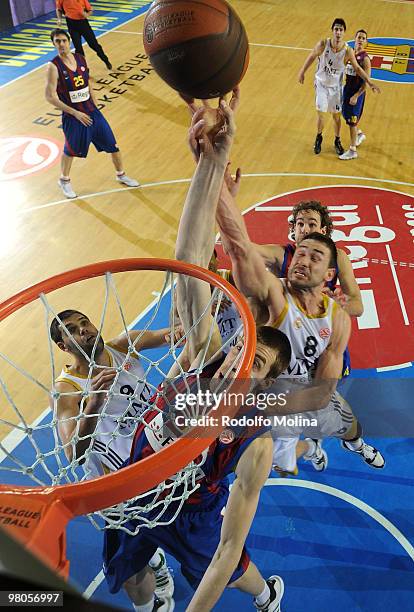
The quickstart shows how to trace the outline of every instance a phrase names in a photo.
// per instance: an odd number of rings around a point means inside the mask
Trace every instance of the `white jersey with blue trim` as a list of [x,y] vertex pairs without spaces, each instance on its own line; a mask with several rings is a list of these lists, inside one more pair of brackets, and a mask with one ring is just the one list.
[[280,280],[284,286],[285,306],[280,316],[273,326],[286,334],[290,341],[292,349],[291,361],[286,371],[282,373],[281,377],[300,379],[305,382],[309,380],[309,375],[315,368],[319,357],[328,346],[333,328],[333,318],[338,307],[335,301],[326,295],[323,296],[323,312],[318,315],[308,315],[289,291],[285,278]]
[[[152,394],[151,389],[145,380],[145,372],[139,359],[127,355],[109,344],[105,344],[104,349],[109,357],[110,363],[109,367],[119,369],[112,391],[113,395],[109,401],[103,405],[105,417],[97,421],[89,456],[83,465],[87,480],[120,468],[125,461],[129,457],[134,434],[138,423],[137,419],[148,407],[148,401]],[[72,375],[69,368],[65,367],[55,382],[64,382],[72,386],[80,392],[89,391],[91,378]]]
[[327,87],[341,87],[345,69],[345,65],[344,61],[348,46],[348,44],[344,42],[344,46],[340,51],[336,52],[333,51],[330,38],[326,40],[324,50],[318,59],[317,69],[315,75],[315,80]]

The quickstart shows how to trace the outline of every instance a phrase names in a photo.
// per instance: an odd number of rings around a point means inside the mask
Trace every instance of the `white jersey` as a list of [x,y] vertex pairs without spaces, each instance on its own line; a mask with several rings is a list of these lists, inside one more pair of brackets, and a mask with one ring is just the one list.
[[339,88],[342,84],[345,67],[344,61],[348,46],[346,42],[343,47],[339,52],[334,52],[332,48],[330,39],[327,39],[325,45],[325,49],[319,57],[315,78],[316,83],[320,83],[326,87]]
[[[226,296],[223,296],[220,306],[220,310],[216,318],[223,345],[223,353],[227,354],[231,348],[237,344],[238,337],[243,333],[243,324],[237,308]],[[216,272],[224,278],[229,281],[231,274],[231,270],[220,269]]]
[[319,357],[328,346],[332,332],[334,313],[338,307],[335,301],[327,296],[323,296],[324,312],[319,315],[308,315],[287,289],[285,281],[281,280],[285,287],[285,306],[279,318],[273,325],[286,334],[290,341],[292,350],[291,360],[288,369],[280,376],[299,379],[305,381],[309,380],[309,375],[315,368]]
[[[117,377],[113,390],[114,395],[107,404],[103,403],[105,417],[97,421],[93,442],[90,448],[92,452],[83,466],[87,478],[92,478],[109,471],[118,470],[129,456],[135,430],[138,423],[136,417],[140,416],[148,406],[147,402],[152,393],[150,387],[146,384],[144,370],[139,360],[128,355],[106,343],[104,349],[109,357],[111,368],[122,368]],[[69,369],[65,367],[56,381],[68,383],[79,391],[87,391],[90,386],[90,378],[72,375]]]

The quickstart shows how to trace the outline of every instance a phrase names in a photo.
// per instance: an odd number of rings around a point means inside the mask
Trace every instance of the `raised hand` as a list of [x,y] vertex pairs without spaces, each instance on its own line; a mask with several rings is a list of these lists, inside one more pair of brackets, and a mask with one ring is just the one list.
[[231,163],[229,162],[227,165],[224,177],[224,181],[229,192],[233,198],[236,198],[240,188],[241,176],[241,170],[239,166],[236,170],[236,174],[234,179],[230,172],[230,167]]

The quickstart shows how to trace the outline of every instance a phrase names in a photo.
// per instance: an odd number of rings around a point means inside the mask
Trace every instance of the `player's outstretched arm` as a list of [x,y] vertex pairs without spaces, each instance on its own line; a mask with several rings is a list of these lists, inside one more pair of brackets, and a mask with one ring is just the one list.
[[300,84],[304,84],[305,73],[315,60],[315,59],[321,55],[324,50],[325,46],[325,40],[320,40],[315,46],[311,53],[307,57],[298,75],[298,80]]
[[[232,109],[221,99],[218,117],[222,125],[212,126],[206,133],[205,108],[198,109],[193,116],[189,134],[190,147],[200,150],[199,159],[184,206],[179,225],[176,247],[176,259],[207,268],[214,249],[215,237],[215,219],[217,204],[230,149],[234,138],[235,126]],[[206,283],[186,275],[179,275],[177,283],[177,302],[179,317],[186,333],[199,321],[188,336],[188,355],[192,365],[203,349],[211,330],[212,316],[208,306],[211,298],[210,286]],[[210,348],[210,352],[215,352],[220,345],[218,329],[216,329],[214,341]]]
[[253,310],[258,323],[264,323],[275,321],[285,306],[285,299],[280,281],[267,271],[262,257],[250,239],[242,216],[230,192],[224,182],[221,192],[219,205],[217,209],[217,222],[219,226],[223,247],[230,256],[232,263],[233,276],[237,287],[245,296],[254,299],[254,306]]
[[228,583],[239,562],[246,539],[257,508],[260,492],[270,472],[272,461],[273,444],[269,435],[265,434],[251,443],[240,458],[236,470],[236,479],[232,487],[224,515],[219,545],[211,562],[188,607],[186,612],[206,612],[212,609]]

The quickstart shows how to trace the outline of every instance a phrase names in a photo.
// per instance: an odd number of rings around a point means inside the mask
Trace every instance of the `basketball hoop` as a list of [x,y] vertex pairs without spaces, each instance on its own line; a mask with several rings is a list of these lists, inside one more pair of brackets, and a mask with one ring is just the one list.
[[[3,520],[3,525],[52,568],[67,576],[69,567],[65,552],[65,531],[67,523],[74,517],[108,508],[146,492],[173,476],[202,453],[213,441],[220,431],[209,437],[204,427],[196,426],[162,450],[130,466],[93,480],[47,486],[32,486],[0,485],[0,505],[13,519],[9,521]],[[26,305],[60,288],[85,280],[101,276],[106,277],[115,273],[137,271],[166,271],[173,285],[174,274],[189,275],[209,284],[218,292],[230,299],[237,308],[243,325],[244,346],[234,380],[228,386],[229,391],[236,380],[248,379],[254,358],[256,340],[254,320],[243,297],[237,290],[224,279],[209,271],[192,264],[172,260],[171,259],[126,259],[102,262],[82,267],[57,275],[24,290],[0,304],[0,322]],[[224,415],[233,416],[238,409],[238,405],[226,405],[222,402],[214,413],[219,419]]]

